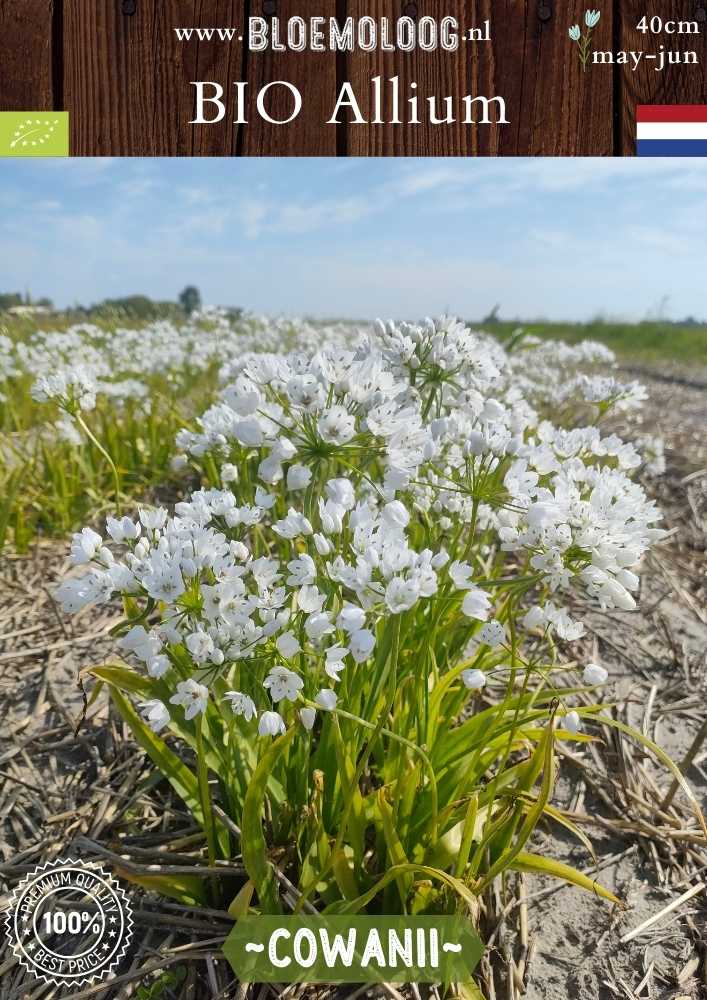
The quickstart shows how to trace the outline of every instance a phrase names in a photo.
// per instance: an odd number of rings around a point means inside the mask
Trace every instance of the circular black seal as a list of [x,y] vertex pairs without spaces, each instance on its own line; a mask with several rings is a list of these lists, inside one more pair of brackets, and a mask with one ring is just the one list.
[[14,890],[9,910],[5,917],[6,929],[15,957],[37,978],[56,985],[87,986],[110,975],[125,955],[132,936],[132,909],[124,891],[113,877],[100,866],[89,862],[59,859],[36,868],[25,877]]

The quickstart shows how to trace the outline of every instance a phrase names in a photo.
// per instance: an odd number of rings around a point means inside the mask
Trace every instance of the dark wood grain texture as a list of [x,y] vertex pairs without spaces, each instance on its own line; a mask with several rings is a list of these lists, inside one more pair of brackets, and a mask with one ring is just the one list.
[[[468,28],[491,22],[492,42],[464,42],[457,53],[352,53],[347,61],[347,75],[363,93],[370,77],[399,75],[404,93],[414,80],[419,94],[502,96],[506,101],[508,125],[478,126],[460,124],[410,126],[390,125],[349,128],[348,150],[355,155],[583,155],[612,155],[613,84],[611,67],[599,67],[585,74],[568,36],[569,26],[585,14],[584,0],[573,0],[572,4],[549,3],[550,18],[541,20],[536,0],[477,0],[453,3],[448,0],[419,0],[413,5],[419,17],[453,14]],[[393,0],[351,0],[349,7],[357,15],[397,17],[410,6]],[[612,2],[604,3],[597,38],[610,47],[612,27]]]
[[[632,155],[635,148],[635,107],[642,103],[705,103],[707,96],[707,0],[601,0],[601,19],[592,37],[596,50],[642,50],[658,54],[660,47],[696,50],[699,65],[672,65],[657,73],[654,60],[643,60],[635,72],[628,66],[590,64],[585,73],[567,31],[572,23],[584,24],[585,0],[269,0],[0,0],[0,110],[70,110],[72,155],[358,155],[462,156],[479,155]],[[416,18],[455,15],[467,29],[491,21],[492,42],[463,42],[459,52],[366,53],[248,52],[242,41],[177,41],[174,27],[232,27],[243,30],[248,16],[299,16],[398,18],[405,13]],[[364,116],[370,120],[373,104],[371,78],[378,76],[384,81],[384,118],[391,112],[390,90],[385,82],[397,75],[402,103],[414,92],[421,98],[451,96],[458,120],[463,95],[503,96],[509,125],[473,126],[460,121],[433,126],[421,112],[422,125],[354,124],[350,112],[342,112],[340,126],[326,124],[343,80],[350,80]],[[301,91],[304,103],[301,114],[289,125],[268,124],[255,114],[256,91],[274,79],[288,80]],[[228,110],[223,122],[193,126],[196,80],[215,80],[224,86]],[[636,31],[643,14],[670,20],[700,19],[699,36],[654,36]],[[234,81],[248,81],[248,125],[234,125]],[[265,105],[274,116],[284,116],[292,98],[274,89]]]
[[[274,52],[266,50],[261,53],[251,52],[247,53],[247,78],[249,82],[249,123],[243,133],[243,154],[257,156],[290,155],[335,156],[337,151],[337,128],[325,122],[331,115],[337,80],[337,55],[333,52]],[[279,125],[258,119],[254,111],[257,91],[273,80],[287,81],[300,90],[303,100],[302,112],[291,123]],[[283,25],[289,17],[302,16],[306,19],[319,16],[329,17],[336,13],[336,4],[329,0],[284,0],[251,0],[250,13],[251,17],[262,17],[272,10]],[[284,121],[292,112],[292,96],[282,88],[272,88],[264,103],[269,116]],[[272,25],[272,17],[266,19]]]
[[66,107],[71,110],[73,155],[234,155],[237,151],[238,127],[233,125],[232,108],[222,123],[211,125],[193,125],[195,93],[192,80],[213,80],[224,84],[242,78],[243,46],[236,41],[229,43],[195,40],[179,43],[174,32],[175,26],[199,27],[243,26],[245,14],[245,0],[202,0],[188,5],[180,0],[160,0],[159,4],[137,0],[133,16],[123,13],[121,0],[101,0],[100,4],[83,0],[64,0],[64,71]]
[[0,0],[0,109],[5,111],[18,110],[49,110],[55,108],[52,44],[53,34],[54,0]]
[[[662,45],[665,50],[696,51],[699,65],[667,65],[661,72],[656,71],[659,60],[641,60],[637,69],[633,72],[629,64],[621,68],[621,92],[622,98],[620,134],[617,138],[617,155],[633,155],[635,151],[636,125],[636,107],[640,104],[704,104],[707,100],[707,3],[678,0],[622,0],[618,49],[629,51],[642,51],[659,56]],[[678,20],[694,20],[699,17],[700,34],[696,35],[645,34],[636,27],[644,14],[650,19],[657,14],[663,21]]]

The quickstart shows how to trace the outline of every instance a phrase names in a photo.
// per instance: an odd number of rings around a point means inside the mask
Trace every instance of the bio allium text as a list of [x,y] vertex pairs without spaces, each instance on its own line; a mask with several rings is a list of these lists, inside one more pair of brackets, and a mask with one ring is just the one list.
[[[506,103],[502,97],[466,94],[462,97],[430,95],[419,92],[418,82],[412,81],[406,87],[397,75],[388,78],[372,77],[367,88],[355,88],[351,82],[345,81],[331,100],[331,114],[325,120],[326,124],[350,123],[364,125],[417,125],[426,122],[432,125],[446,125],[458,122],[467,125],[511,124],[506,116]],[[195,95],[195,115],[189,124],[206,125],[221,123],[230,114],[234,124],[246,126],[255,114],[272,125],[287,125],[299,117],[305,105],[305,97],[298,87],[286,80],[274,80],[253,93],[246,81],[236,81],[228,95],[225,86],[216,81],[194,81]]]

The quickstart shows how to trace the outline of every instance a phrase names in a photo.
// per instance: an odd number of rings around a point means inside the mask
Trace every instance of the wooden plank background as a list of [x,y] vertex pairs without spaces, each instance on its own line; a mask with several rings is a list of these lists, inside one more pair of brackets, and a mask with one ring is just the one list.
[[[0,0],[0,110],[71,110],[72,155],[357,155],[456,156],[485,155],[630,155],[634,152],[635,108],[640,103],[706,103],[707,86],[707,0],[596,0],[603,16],[594,34],[595,48],[658,51],[660,47],[696,50],[700,65],[671,66],[660,74],[645,60],[635,73],[629,67],[591,66],[585,74],[567,34],[570,23],[582,23],[587,0],[299,0]],[[347,17],[455,16],[467,27],[491,20],[493,43],[463,44],[458,52],[252,53],[241,42],[176,41],[174,26],[242,27],[249,16],[295,16]],[[371,107],[370,78],[379,75],[385,80],[397,74],[404,97],[412,80],[418,83],[418,93],[460,97],[466,93],[504,96],[511,125],[475,127],[456,124],[436,126],[325,124],[342,81],[351,80],[365,115]],[[255,92],[272,79],[290,80],[304,95],[304,109],[290,125],[276,127],[255,115]],[[216,125],[190,126],[194,108],[193,79],[222,81],[231,100],[225,121]],[[635,26],[642,15],[701,21],[701,35],[656,37],[639,33]],[[248,80],[248,125],[233,125],[232,81]],[[279,116],[286,112],[289,98],[276,92],[265,105]]]

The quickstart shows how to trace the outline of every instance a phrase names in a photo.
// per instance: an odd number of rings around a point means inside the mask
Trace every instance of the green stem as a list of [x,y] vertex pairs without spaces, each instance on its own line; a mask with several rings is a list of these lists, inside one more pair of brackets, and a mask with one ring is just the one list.
[[[420,757],[428,772],[430,780],[431,804],[431,827],[430,839],[433,843],[437,838],[438,819],[438,793],[436,779],[433,767],[428,756],[418,745],[382,726],[379,733],[407,747]],[[372,731],[376,731],[377,726],[349,712],[336,708],[332,713],[355,722]]]
[[115,504],[116,514],[119,516],[121,512],[120,499],[120,477],[116,466],[112,458],[84,421],[80,414],[76,413],[75,419],[86,435],[107,461],[112,471],[113,475],[115,491]]
[[[321,871],[315,875],[310,883],[303,890],[294,911],[296,914],[300,911],[316,887],[330,870],[337,855],[343,844],[353,807],[354,797],[352,793],[348,798],[335,843],[330,853],[330,859]],[[362,775],[366,767],[376,741],[383,730],[384,722],[390,710],[386,709],[381,712],[378,724],[367,724],[373,729],[373,734],[368,742],[364,747],[351,784],[352,789],[358,787]],[[388,704],[392,705],[397,685],[397,665],[400,643],[401,615],[396,615],[393,620],[393,631],[391,647],[389,658],[391,673]]]
[[198,718],[195,725],[196,743],[197,773],[200,801],[203,814],[207,845],[209,866],[214,867],[216,856],[216,838],[208,776],[208,767],[206,763],[202,730],[204,718],[203,712]]

